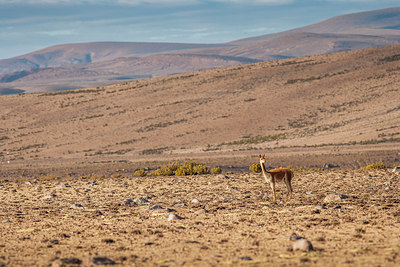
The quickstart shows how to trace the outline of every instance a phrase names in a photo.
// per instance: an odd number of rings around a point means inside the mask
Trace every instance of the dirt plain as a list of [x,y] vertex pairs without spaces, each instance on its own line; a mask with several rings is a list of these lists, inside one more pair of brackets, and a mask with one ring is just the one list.
[[[170,266],[270,265],[367,266],[399,266],[400,239],[399,174],[391,172],[391,167],[400,162],[400,117],[399,96],[400,46],[379,48],[253,64],[129,82],[103,87],[38,94],[25,94],[0,97],[0,266],[69,266],[73,265]],[[293,166],[304,170],[295,172],[293,201],[281,201],[285,192],[278,184],[278,203],[272,203],[270,189],[260,174],[250,174],[248,167],[257,161],[257,154],[267,154],[268,167]],[[193,159],[210,167],[221,166],[228,178],[215,175],[179,177],[134,177],[134,171],[140,168],[151,170],[169,162]],[[292,243],[288,238],[295,234],[306,238],[315,246],[313,251],[291,251]],[[384,162],[390,169],[363,171],[358,169],[373,162]],[[325,203],[323,199],[331,193],[344,194],[347,198]],[[168,220],[171,213],[182,218]]]
[[[290,202],[283,201],[286,190],[282,184],[278,184],[277,203],[273,203],[271,191],[260,174],[242,172],[217,175],[154,177],[134,177],[130,171],[119,169],[112,175],[92,177],[56,177],[49,174],[43,177],[8,180],[2,180],[0,184],[0,237],[0,266],[85,266],[108,265],[133,266],[312,266],[398,266],[400,262],[400,217],[399,174],[388,170],[353,170],[297,171],[293,182],[294,196]],[[294,234],[304,237],[312,243],[314,251],[291,251],[293,241],[287,240]],[[345,194],[348,198],[325,203],[324,198],[331,193]],[[172,219],[170,213],[181,217]]]

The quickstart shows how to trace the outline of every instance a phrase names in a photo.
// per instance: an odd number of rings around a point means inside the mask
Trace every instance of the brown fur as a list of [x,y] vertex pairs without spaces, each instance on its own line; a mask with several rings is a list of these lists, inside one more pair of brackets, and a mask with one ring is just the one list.
[[280,168],[274,169],[267,171],[265,167],[265,155],[260,155],[260,163],[263,175],[266,181],[266,182],[270,184],[273,192],[274,201],[276,201],[276,195],[275,186],[276,182],[283,181],[286,185],[288,191],[286,199],[287,201],[291,199],[293,190],[292,187],[291,182],[294,176],[293,172],[290,170],[286,168]]

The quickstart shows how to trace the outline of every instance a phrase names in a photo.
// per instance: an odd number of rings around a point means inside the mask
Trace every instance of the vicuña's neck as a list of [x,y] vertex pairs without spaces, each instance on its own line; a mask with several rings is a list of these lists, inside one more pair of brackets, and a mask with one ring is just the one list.
[[263,173],[266,174],[267,170],[266,172],[265,163],[264,162],[260,162],[261,168]]

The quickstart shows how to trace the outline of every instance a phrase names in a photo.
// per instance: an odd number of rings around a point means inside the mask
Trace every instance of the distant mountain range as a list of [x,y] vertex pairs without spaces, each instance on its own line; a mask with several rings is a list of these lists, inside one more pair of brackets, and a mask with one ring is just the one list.
[[352,14],[335,17],[315,24],[287,31],[238,40],[222,44],[200,44],[101,42],[57,45],[13,58],[0,60],[0,94],[8,94],[24,92],[42,92],[100,86],[113,83],[117,81],[162,76],[199,70],[294,57],[322,54],[389,45],[400,44],[400,7]]

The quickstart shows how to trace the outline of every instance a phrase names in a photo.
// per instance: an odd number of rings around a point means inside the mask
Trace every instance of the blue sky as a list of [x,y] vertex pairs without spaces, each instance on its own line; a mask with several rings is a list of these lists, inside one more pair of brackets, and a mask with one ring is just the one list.
[[391,7],[400,6],[398,0],[293,0],[135,0],[0,0],[0,58],[8,58],[57,44],[99,41],[160,42],[211,43],[218,43],[231,41],[247,37],[255,36],[282,31],[318,22],[338,15]]

